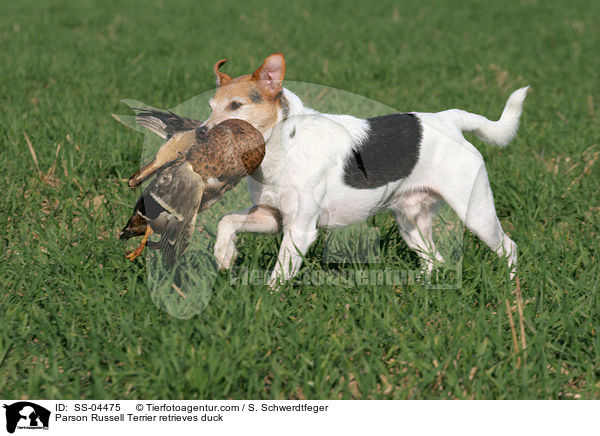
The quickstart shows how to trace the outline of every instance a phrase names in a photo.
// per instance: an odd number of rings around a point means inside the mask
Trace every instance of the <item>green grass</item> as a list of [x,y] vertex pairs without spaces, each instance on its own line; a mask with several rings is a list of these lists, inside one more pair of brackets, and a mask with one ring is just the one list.
[[[1,2],[0,7],[0,138],[2,254],[0,260],[0,398],[310,398],[596,398],[600,397],[599,198],[600,103],[599,2],[524,1],[505,3],[471,0],[462,2],[374,3],[171,2],[61,1]],[[144,137],[116,123],[109,114],[128,112],[120,100],[129,97],[158,107],[173,107],[214,87],[212,64],[223,56],[231,60],[224,70],[233,76],[250,72],[271,52],[285,52],[288,79],[336,87],[401,110],[434,111],[457,107],[496,118],[511,90],[531,83],[518,138],[504,151],[473,141],[484,155],[502,225],[519,245],[527,352],[515,353],[505,301],[515,306],[514,286],[507,281],[502,263],[473,235],[464,233],[462,287],[452,290],[431,290],[424,286],[288,286],[274,295],[265,286],[233,284],[225,273],[218,276],[208,305],[200,315],[184,321],[170,316],[151,301],[145,262],[126,262],[123,245],[114,237],[129,215],[136,196],[123,182],[139,165]],[[362,268],[416,268],[416,257],[405,248],[390,217],[382,214],[370,221],[384,236],[380,263]],[[272,269],[278,236],[242,235],[238,267]],[[320,259],[325,234],[308,254],[306,271],[331,270]],[[27,133],[39,161],[40,177],[23,135]],[[519,314],[511,311],[519,336]]]

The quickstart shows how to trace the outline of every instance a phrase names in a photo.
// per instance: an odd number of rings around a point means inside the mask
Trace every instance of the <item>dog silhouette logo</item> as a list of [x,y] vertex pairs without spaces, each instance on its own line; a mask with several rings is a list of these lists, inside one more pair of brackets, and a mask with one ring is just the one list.
[[48,429],[50,416],[51,412],[43,407],[31,402],[22,401],[7,405],[2,405],[6,410],[6,428],[9,433],[14,433],[17,428],[22,429]]

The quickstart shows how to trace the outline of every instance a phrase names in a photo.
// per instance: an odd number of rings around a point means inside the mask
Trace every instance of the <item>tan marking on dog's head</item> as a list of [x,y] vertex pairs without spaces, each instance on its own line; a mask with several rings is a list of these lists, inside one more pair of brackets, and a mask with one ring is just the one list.
[[271,54],[254,73],[233,78],[218,70],[227,60],[219,60],[214,67],[218,87],[213,98],[209,101],[212,112],[208,120],[204,123],[209,129],[215,125],[227,119],[241,119],[247,121],[263,134],[274,126],[278,121],[278,109],[281,109],[281,101],[282,83],[285,73],[285,60],[282,53]]

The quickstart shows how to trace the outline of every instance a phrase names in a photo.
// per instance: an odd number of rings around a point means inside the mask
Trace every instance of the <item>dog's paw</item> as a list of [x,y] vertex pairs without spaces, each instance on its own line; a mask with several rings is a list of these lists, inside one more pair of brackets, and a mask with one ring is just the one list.
[[282,284],[280,279],[279,276],[271,276],[267,284],[268,288],[270,288],[271,294],[276,293],[274,292],[279,292],[280,289]]
[[277,265],[272,272],[267,285],[271,289],[271,293],[278,292],[284,284],[285,280],[283,273],[279,267],[279,265]]
[[216,242],[214,250],[214,255],[216,259],[219,270],[227,270],[231,268],[237,257],[239,253],[238,252],[233,241],[229,241],[225,243]]

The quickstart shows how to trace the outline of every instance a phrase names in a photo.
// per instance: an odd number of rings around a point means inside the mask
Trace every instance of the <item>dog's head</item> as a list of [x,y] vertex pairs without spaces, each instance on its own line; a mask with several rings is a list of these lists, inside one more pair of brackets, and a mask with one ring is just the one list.
[[216,76],[217,88],[214,97],[209,101],[212,112],[209,118],[204,123],[209,129],[222,121],[233,118],[247,121],[263,134],[273,127],[279,120],[279,114],[285,110],[285,103],[282,97],[282,83],[285,73],[285,60],[283,54],[277,53],[267,57],[263,63],[254,73],[233,78],[219,69],[227,60],[219,60],[214,67],[214,72]]

